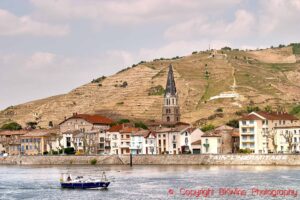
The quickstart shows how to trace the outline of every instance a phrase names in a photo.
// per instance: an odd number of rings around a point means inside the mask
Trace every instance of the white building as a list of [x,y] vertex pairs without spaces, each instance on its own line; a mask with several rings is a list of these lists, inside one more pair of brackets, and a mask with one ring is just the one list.
[[[253,112],[239,119],[240,144],[240,149],[249,149],[251,152],[259,154],[264,153],[275,153],[279,150],[286,151],[286,146],[288,143],[286,139],[284,139],[285,133],[289,133],[291,132],[295,133],[295,136],[289,136],[297,139],[296,135],[297,131],[294,127],[299,125],[299,119],[290,114],[277,112],[278,113],[258,112]],[[296,130],[296,132],[293,131]]]
[[148,131],[148,134],[144,136],[145,140],[144,139],[145,143],[143,146],[143,152],[146,154],[157,154],[157,146],[156,133],[152,131]]
[[222,138],[221,134],[218,133],[220,132],[211,131],[202,135],[201,139],[201,143],[203,148],[202,153],[207,154],[220,154],[221,152]]

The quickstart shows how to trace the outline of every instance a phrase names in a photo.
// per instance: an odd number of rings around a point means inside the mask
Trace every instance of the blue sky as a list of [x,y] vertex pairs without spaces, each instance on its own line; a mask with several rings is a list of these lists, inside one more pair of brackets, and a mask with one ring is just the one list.
[[0,110],[10,106],[36,99],[67,92],[100,76],[113,74],[121,69],[143,60],[152,60],[156,58],[189,55],[192,51],[207,49],[209,45],[214,48],[229,46],[236,48],[262,48],[283,43],[300,42],[300,27],[298,21],[300,17],[300,0],[266,0],[262,1],[246,0],[212,0],[208,1],[190,0],[185,1],[179,0],[113,0],[107,1],[91,0],[0,0],[0,65],[1,69],[0,80]]

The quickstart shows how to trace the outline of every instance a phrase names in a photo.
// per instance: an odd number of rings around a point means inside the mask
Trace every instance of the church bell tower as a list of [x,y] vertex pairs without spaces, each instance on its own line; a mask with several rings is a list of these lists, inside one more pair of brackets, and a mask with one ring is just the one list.
[[162,119],[163,123],[173,125],[180,121],[180,110],[179,105],[178,96],[175,83],[172,65],[169,65],[169,69],[168,74],[166,87],[164,97],[163,109],[162,114]]

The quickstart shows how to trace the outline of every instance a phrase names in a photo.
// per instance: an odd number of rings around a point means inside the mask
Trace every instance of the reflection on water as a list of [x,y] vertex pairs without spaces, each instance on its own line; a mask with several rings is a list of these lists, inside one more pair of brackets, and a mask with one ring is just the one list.
[[[0,166],[0,199],[179,199],[183,198],[188,199],[189,197],[182,194],[182,189],[196,191],[205,188],[210,188],[215,190],[215,195],[208,199],[270,199],[270,196],[253,196],[249,193],[244,196],[231,195],[223,196],[218,195],[217,191],[221,188],[237,188],[249,191],[253,188],[284,190],[291,189],[300,191],[300,167],[281,167],[251,166],[156,166],[134,166],[131,168],[128,166]],[[70,173],[74,175],[92,176],[96,176],[100,177],[103,170],[107,172],[108,177],[112,182],[108,190],[72,190],[60,189],[59,180],[61,173]],[[300,194],[296,197],[277,197],[272,199],[300,199]],[[199,196],[198,199],[204,199]]]

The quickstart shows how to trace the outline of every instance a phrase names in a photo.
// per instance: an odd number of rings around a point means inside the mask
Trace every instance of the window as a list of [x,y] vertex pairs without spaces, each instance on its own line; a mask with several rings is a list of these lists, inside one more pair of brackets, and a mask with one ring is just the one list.
[[219,137],[218,139],[218,143],[221,143],[221,139]]
[[285,120],[283,120],[283,125],[285,125]]
[[188,132],[185,132],[185,136],[188,136]]
[[244,140],[247,140],[247,136],[242,136],[243,141]]
[[165,133],[164,135],[163,133],[163,137],[166,137]]
[[295,136],[294,141],[296,144],[297,142],[297,138]]
[[250,136],[250,140],[254,141],[252,140],[254,140],[254,136]]
[[205,143],[208,143],[208,139],[204,140],[207,142]]
[[104,142],[104,137],[100,137],[100,142]]
[[176,143],[173,144],[173,149],[176,149]]
[[167,116],[167,122],[170,122],[170,118],[171,117]]
[[246,121],[242,121],[242,125],[246,125]]
[[254,121],[252,120],[250,120],[250,124],[254,124]]
[[130,135],[126,135],[126,138],[130,138]]
[[254,128],[250,128],[250,132],[253,133],[254,133]]
[[176,135],[173,135],[173,140],[176,140]]
[[247,132],[247,129],[246,128],[242,128],[242,132],[245,133]]

